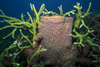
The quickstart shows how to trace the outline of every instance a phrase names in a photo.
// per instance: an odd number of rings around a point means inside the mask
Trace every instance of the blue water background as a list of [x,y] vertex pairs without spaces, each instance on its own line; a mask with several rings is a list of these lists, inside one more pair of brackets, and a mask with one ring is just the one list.
[[[77,2],[81,4],[83,8],[82,9],[83,12],[85,10],[86,11],[90,2],[92,3],[91,9],[91,13],[94,9],[96,11],[100,10],[100,0],[0,0],[0,9],[3,10],[4,13],[8,16],[15,17],[19,19],[20,19],[21,14],[23,13],[25,15],[25,19],[28,19],[27,11],[28,12],[31,14],[30,3],[34,4],[36,8],[37,12],[38,11],[41,5],[44,4],[45,4],[46,9],[50,11],[53,11],[59,13],[59,11],[58,6],[62,5],[63,11],[63,13],[67,12],[76,8],[73,8],[74,4],[75,6]],[[1,26],[4,24],[0,23],[0,27]]]

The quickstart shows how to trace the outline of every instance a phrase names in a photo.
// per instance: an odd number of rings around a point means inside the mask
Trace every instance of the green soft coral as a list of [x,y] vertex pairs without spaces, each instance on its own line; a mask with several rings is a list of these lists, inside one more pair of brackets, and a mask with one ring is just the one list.
[[[1,23],[7,23],[10,25],[6,26],[5,26],[1,28],[0,29],[1,30],[8,28],[15,28],[11,31],[13,32],[11,32],[2,39],[4,39],[12,35],[13,39],[14,37],[15,32],[19,29],[20,31],[20,33],[22,37],[17,39],[18,40],[15,40],[13,44],[12,44],[7,48],[3,51],[8,51],[7,52],[10,50],[15,49],[15,52],[14,52],[10,54],[9,53],[9,57],[12,57],[13,58],[12,61],[15,61],[15,59],[24,49],[34,47],[35,41],[34,40],[37,34],[37,30],[36,30],[40,24],[40,15],[42,14],[45,7],[44,3],[40,8],[39,12],[36,11],[34,4],[30,4],[31,10],[33,15],[33,19],[29,12],[27,12],[27,13],[29,17],[29,19],[27,20],[24,19],[25,15],[21,14],[21,20],[13,17],[10,17],[4,14],[2,10],[0,10],[1,14],[0,13],[0,17],[5,18],[4,20],[0,20]],[[29,36],[24,35],[21,29],[28,30],[32,35],[33,36],[32,41],[29,39]],[[33,54],[32,58],[37,54],[43,51],[45,51],[47,50],[43,48],[41,49],[40,50],[41,46],[40,46],[38,50],[37,50],[35,54]],[[11,62],[11,65],[15,66],[18,65],[20,66],[20,64],[15,62]],[[4,61],[3,57],[5,54],[6,53],[2,52],[0,56],[0,59],[3,59]],[[28,45],[24,45],[22,44],[26,42],[27,42],[31,45],[26,46]],[[30,64],[32,59],[30,59],[29,63],[28,61],[28,67]]]
[[80,23],[86,16],[90,14],[89,12],[91,7],[91,2],[89,5],[89,9],[88,7],[86,14],[85,12],[83,16],[81,11],[82,7],[81,5],[80,7],[80,3],[76,3],[78,4],[73,7],[75,8],[79,11],[78,12],[75,23],[75,27],[78,28]]
[[[82,20],[86,17],[85,16],[89,15],[89,11],[91,6],[91,2],[89,5],[89,7],[87,11],[83,16],[81,11],[82,7],[81,5],[80,7],[80,3],[76,3],[78,4],[73,7],[76,8],[78,10],[78,14],[76,14],[77,16],[75,21],[74,24],[73,33],[74,31],[75,35],[72,34],[70,35],[77,39],[77,40],[78,41],[73,44],[78,44],[80,47],[80,45],[84,46],[83,43],[83,38],[89,34],[90,33],[94,31],[92,30],[90,31],[88,27],[87,25],[86,27],[84,20]],[[87,30],[87,32],[83,34],[80,34],[79,31],[78,33],[76,29],[79,29],[83,27],[85,27]]]
[[72,10],[68,12],[67,11],[64,15],[63,13],[62,6],[61,4],[59,8],[58,6],[58,8],[60,12],[60,14],[56,14],[58,13],[52,11],[48,11],[46,8],[44,12],[43,10],[43,14],[55,16],[64,16],[65,18],[66,15],[70,16],[70,14],[76,14],[74,13],[75,11],[76,10]]
[[[93,30],[89,30],[89,29],[88,25],[87,27],[84,21],[84,18],[91,13],[89,13],[91,7],[91,3],[90,2],[89,7],[86,12],[87,13],[82,14],[81,9],[82,9],[82,5],[81,7],[79,3],[76,3],[78,4],[73,7],[76,8],[78,10],[78,14],[76,14],[77,16],[75,22],[74,21],[73,32],[75,34],[71,34],[71,37],[72,35],[75,39],[76,37],[76,42],[73,44],[76,44],[80,46],[84,46],[83,41],[88,43],[89,44],[93,46],[97,46],[99,49],[100,51],[100,46],[96,44],[92,43],[90,39],[86,39],[86,38],[90,32],[91,33],[95,31]],[[83,34],[79,33],[82,31],[78,32],[80,31],[76,31],[80,29],[81,31],[83,26],[87,32],[81,33]]]

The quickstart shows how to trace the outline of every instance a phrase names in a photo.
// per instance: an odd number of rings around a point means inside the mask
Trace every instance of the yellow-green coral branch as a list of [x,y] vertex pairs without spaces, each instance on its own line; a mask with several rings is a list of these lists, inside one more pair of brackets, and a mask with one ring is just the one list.
[[94,30],[92,30],[90,31],[89,29],[87,33],[82,36],[84,37],[88,35],[88,34],[94,32]]
[[[52,16],[58,16],[60,15],[55,12],[51,11],[48,11],[44,12],[43,10],[43,14],[49,15],[52,14]],[[46,8],[45,10],[47,10]]]
[[22,27],[26,26],[26,28],[31,28],[31,26],[34,26],[28,22],[23,22],[19,23],[15,22],[17,23],[12,23],[14,27],[15,26],[19,26],[17,25],[22,26],[24,26]]
[[0,16],[1,17],[6,18],[12,20],[18,21],[21,22],[21,20],[11,17],[5,15],[1,9],[0,12],[3,14],[1,15]]
[[84,17],[90,14],[89,12],[91,7],[91,3],[90,2],[89,7],[87,11],[83,16],[81,11],[82,7],[81,5],[80,7],[80,3],[76,3],[78,4],[73,7],[75,8],[79,11],[78,12],[74,26],[75,26],[77,29],[80,23]]
[[46,51],[46,49],[42,48],[41,50],[41,44],[38,49],[33,55],[30,59],[31,60],[27,59],[28,65],[27,67],[29,67],[33,58],[38,54],[39,54],[44,51]]
[[84,17],[88,15],[91,7],[91,3],[90,2],[89,7],[87,11],[84,15]]
[[82,25],[81,23],[80,28],[83,26],[88,29],[88,25],[87,27],[82,19],[81,18]]
[[[31,4],[30,5],[34,18],[33,16],[33,20],[31,16],[27,11],[27,13],[31,20],[31,22],[33,26],[33,35],[34,35],[33,40],[33,42],[36,36],[36,32],[37,34],[36,30],[37,26],[36,23],[37,23],[39,27],[40,23],[40,17],[41,13],[43,13],[44,8],[45,10],[45,5],[43,3],[42,6],[40,8],[38,14],[35,8],[34,4],[29,3]],[[32,34],[32,31],[30,30],[28,31],[31,31]],[[34,12],[34,13],[33,14],[33,12]],[[34,17],[34,15],[35,15],[35,16]],[[34,22],[33,23],[33,21],[34,21]]]
[[20,28],[20,32],[22,36],[23,37],[29,42],[31,46],[34,46],[33,42],[32,44],[31,42],[22,32]]
[[27,13],[31,21],[32,25],[34,24],[33,21],[33,20],[30,14],[29,13],[28,11]]
[[24,18],[22,18],[26,16],[25,15],[24,16],[22,12],[21,17],[22,21],[25,22]]
[[73,7],[80,11],[82,9],[82,5],[80,8],[80,3],[76,3],[78,4],[73,6]]
[[30,29],[28,29],[30,33],[34,35],[34,31],[33,31]]
[[13,28],[11,27],[18,28],[23,28],[23,26],[15,26],[7,25],[9,26],[5,26],[1,28],[0,29],[1,30],[8,28]]
[[60,16],[64,16],[63,15],[62,5],[59,5],[61,6],[57,8],[60,10]]
[[4,39],[10,36],[11,34],[14,39],[14,34],[17,29],[16,27],[10,34],[6,35],[3,39]]
[[[6,28],[14,27],[14,28],[22,28],[26,30],[29,30],[30,32],[33,33],[33,35],[34,37],[33,37],[33,42],[35,38],[37,33],[36,30],[37,29],[37,24],[39,25],[40,24],[40,15],[41,15],[41,13],[43,12],[44,9],[45,9],[45,5],[44,4],[40,8],[39,12],[37,13],[36,9],[35,8],[34,4],[30,4],[31,8],[32,11],[34,14],[33,14],[34,16],[33,16],[33,20],[30,14],[27,12],[28,16],[29,16],[31,23],[30,22],[27,22],[24,20],[24,17],[25,15],[21,14],[21,20],[11,17],[7,16],[3,13],[3,11],[1,10],[0,11],[2,15],[0,15],[0,17],[2,17],[7,19],[4,19],[3,21],[0,21],[0,22],[6,22],[6,23],[11,24],[9,26],[5,26],[6,27],[0,28],[0,30],[5,29]],[[17,30],[14,30],[14,32]],[[9,35],[11,35],[11,33]],[[12,36],[15,37],[13,36],[14,34]],[[36,24],[36,23],[38,23]],[[30,30],[29,29],[30,29]]]
[[30,2],[31,11],[32,9],[37,17],[37,12],[35,8],[34,4],[32,4]]
[[[11,46],[5,49],[5,51],[8,51],[16,47],[16,45],[12,46]],[[2,52],[0,56],[0,60],[4,54],[4,52]]]
[[37,20],[33,22],[35,22],[39,25],[40,25],[40,21],[39,17],[41,14],[42,13],[43,13],[44,8],[45,10],[45,5],[43,3],[42,6],[40,8],[38,14],[35,8],[34,4],[29,3],[31,4],[30,5],[32,12],[36,13],[32,15],[35,15],[36,19]]
[[86,39],[86,43],[87,42],[92,46],[97,46],[99,49],[100,51],[100,46],[91,42],[90,40]]
[[42,5],[39,10],[38,15],[39,16],[42,14],[45,8],[45,4],[42,4]]
[[40,26],[40,19],[39,18],[41,17],[39,17],[43,12],[43,11],[45,8],[45,4],[42,4],[42,5],[39,10],[38,14],[36,16],[36,21],[39,26]]
[[83,42],[83,37],[87,36],[89,33],[93,32],[93,30],[90,31],[89,29],[88,32],[84,34],[81,34],[77,32],[75,28],[74,27],[73,31],[76,35],[71,34],[72,37],[73,35],[73,37],[78,39],[80,41],[78,42],[73,43],[76,44],[84,46],[82,42]]
[[13,20],[21,22],[21,20],[11,17],[4,15],[0,15],[0,17],[1,17]]
[[72,10],[68,12],[63,15],[65,18],[66,15],[70,16],[70,13],[74,14],[75,10]]
[[33,32],[34,30],[33,35],[34,35],[33,40],[33,42],[36,36],[36,30],[37,26],[36,28],[36,24],[35,20],[33,24],[33,20],[30,14],[27,12],[27,13],[29,16],[31,20],[31,22],[33,26]]
[[2,15],[6,16],[2,10],[0,8],[0,13],[1,11]]
[[14,35],[17,29],[18,28],[15,28],[12,33],[12,37],[14,38]]
[[80,23],[81,17],[82,16],[81,13],[82,5],[80,8],[80,3],[76,3],[78,4],[73,7],[75,8],[79,11],[78,12],[75,22],[74,26],[75,26],[77,29]]

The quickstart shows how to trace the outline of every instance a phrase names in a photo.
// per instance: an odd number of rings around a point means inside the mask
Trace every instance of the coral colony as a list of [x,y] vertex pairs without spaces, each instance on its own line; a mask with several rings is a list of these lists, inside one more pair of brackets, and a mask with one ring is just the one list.
[[[0,17],[4,18],[4,20],[0,20],[1,23],[6,23],[10,24],[1,28],[0,29],[1,30],[9,28],[13,28],[13,30],[7,35],[2,39],[5,39],[12,35],[12,38],[15,38],[16,31],[19,30],[20,34],[21,35],[18,35],[16,40],[8,47],[1,53],[0,58],[0,67],[6,67],[4,66],[11,67],[44,67],[48,66],[55,67],[75,67],[79,65],[80,66],[86,64],[86,65],[90,65],[94,64],[96,66],[95,64],[99,61],[100,57],[97,61],[97,59],[87,59],[85,58],[88,54],[90,51],[90,46],[94,48],[96,52],[97,49],[100,50],[100,46],[99,45],[92,42],[91,37],[89,34],[93,34],[94,30],[90,28],[86,24],[84,20],[90,13],[91,3],[90,3],[88,8],[86,12],[81,12],[82,6],[78,3],[73,7],[77,9],[78,12],[77,12],[75,20],[74,17],[66,17],[66,15],[70,16],[70,14],[75,14],[75,12],[76,10],[72,10],[64,14],[63,13],[62,6],[58,7],[59,11],[60,9],[60,14],[56,14],[58,13],[51,11],[47,11],[49,10],[45,9],[45,5],[43,3],[39,10],[39,12],[36,11],[34,4],[30,4],[31,9],[32,13],[33,16],[32,17],[28,11],[27,13],[30,19],[26,20],[24,18],[25,15],[21,14],[21,20],[13,17],[10,17],[4,14],[2,10],[0,10],[1,14],[0,13]],[[23,32],[23,30],[28,32],[32,35],[25,35]],[[92,53],[94,52],[92,52],[89,54],[93,57],[94,57]],[[85,31],[81,30],[84,29]],[[95,55],[96,57],[98,56],[96,55]],[[72,38],[73,36],[73,40]]]

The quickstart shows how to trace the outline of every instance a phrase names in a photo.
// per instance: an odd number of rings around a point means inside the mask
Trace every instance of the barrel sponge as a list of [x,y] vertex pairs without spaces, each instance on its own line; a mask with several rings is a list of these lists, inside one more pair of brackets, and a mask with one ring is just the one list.
[[[70,35],[72,30],[72,26],[73,18],[71,17],[65,18],[67,17],[57,16],[42,16],[41,18],[41,22],[39,28],[39,33],[38,33],[36,38],[35,39],[36,43],[39,45],[41,45],[41,47],[47,49],[47,51],[43,52],[41,52],[39,56],[37,57],[39,58],[35,58],[35,60],[37,59],[38,61],[40,57],[40,61],[41,59],[45,64],[46,65],[50,64],[51,65],[60,65],[64,67],[69,66],[69,67],[73,67],[75,62],[76,62],[77,58],[76,59],[77,53],[75,45],[72,45],[72,37]],[[33,58],[33,62],[35,62],[34,60]],[[34,53],[34,50],[33,51]]]

